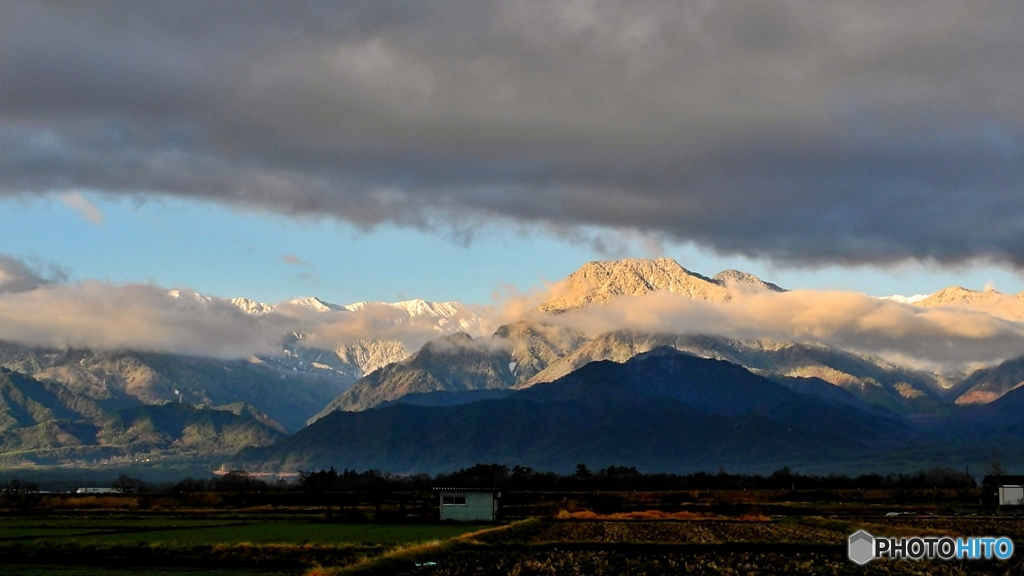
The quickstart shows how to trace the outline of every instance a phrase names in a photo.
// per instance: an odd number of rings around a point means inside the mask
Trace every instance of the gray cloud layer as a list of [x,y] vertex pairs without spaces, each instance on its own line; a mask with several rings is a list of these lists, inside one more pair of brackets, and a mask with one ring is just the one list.
[[0,294],[21,292],[35,289],[58,280],[66,280],[67,273],[54,264],[49,267],[52,278],[45,278],[43,273],[20,260],[8,255],[0,254]]
[[338,3],[3,2],[0,15],[0,194],[90,189],[121,193],[165,193],[296,214],[327,214],[365,225],[385,222],[428,227],[452,218],[481,222],[494,218],[570,229],[581,224],[640,230],[733,253],[798,264],[888,262],[911,258],[951,262],[982,258],[1024,266],[1024,99],[1024,5],[1014,0],[973,3],[950,0],[840,2],[713,0],[687,2],[572,0],[435,1],[424,3],[381,1]]

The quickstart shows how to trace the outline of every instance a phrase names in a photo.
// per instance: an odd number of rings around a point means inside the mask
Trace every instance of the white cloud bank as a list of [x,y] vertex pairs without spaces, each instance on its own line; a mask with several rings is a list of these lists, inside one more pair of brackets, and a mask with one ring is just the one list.
[[0,293],[0,339],[34,346],[165,352],[225,358],[245,357],[260,353],[279,353],[281,335],[298,326],[284,317],[248,315],[226,301],[203,301],[172,297],[163,288],[141,284],[115,285],[94,281],[39,286],[29,290]]
[[621,328],[653,333],[712,334],[743,340],[762,339],[822,344],[843,349],[870,353],[914,366],[951,369],[996,362],[1024,354],[1024,323],[1016,311],[992,303],[1020,303],[1017,297],[988,293],[980,309],[963,306],[922,307],[854,293],[833,291],[750,292],[736,291],[730,302],[699,301],[666,292],[614,299],[610,303],[555,315],[541,314],[535,305],[551,294],[511,297],[492,309],[458,309],[440,322],[428,316],[410,316],[407,310],[381,304],[364,304],[354,310],[336,309],[320,311],[296,304],[278,305],[270,313],[248,314],[226,299],[202,297],[183,289],[175,297],[162,287],[140,284],[116,285],[94,281],[70,283],[51,282],[17,259],[0,255],[0,339],[36,346],[151,351],[231,358],[280,353],[282,339],[292,331],[305,333],[304,344],[330,350],[362,339],[399,340],[411,351],[444,332],[467,330],[474,336],[487,336],[502,323],[527,319],[567,326],[593,336]]
[[659,292],[637,297],[620,297],[605,305],[567,312],[555,317],[555,321],[592,335],[623,328],[655,333],[694,334],[713,334],[741,340],[768,339],[780,341],[824,344],[831,347],[879,355],[890,360],[919,367],[958,369],[972,365],[989,364],[1024,354],[1024,322],[968,307],[951,306],[926,308],[851,292],[799,290],[782,293],[736,293],[731,301],[718,303],[688,299],[672,293]]

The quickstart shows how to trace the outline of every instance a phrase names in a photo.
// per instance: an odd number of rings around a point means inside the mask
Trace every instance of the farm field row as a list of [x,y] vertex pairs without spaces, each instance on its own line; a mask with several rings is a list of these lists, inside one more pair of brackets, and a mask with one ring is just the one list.
[[0,543],[17,541],[25,544],[38,543],[91,545],[160,544],[183,546],[223,544],[313,544],[394,545],[427,540],[445,539],[480,529],[477,525],[357,524],[338,524],[303,521],[258,520],[236,521],[189,519],[69,518],[51,518],[35,520],[0,520]]
[[518,523],[503,531],[494,531],[471,542],[463,540],[409,551],[405,554],[388,554],[339,569],[333,573],[346,576],[400,575],[466,576],[484,574],[561,575],[591,574],[599,576],[624,575],[646,576],[686,573],[734,575],[775,574],[1007,574],[1024,572],[1024,555],[1017,554],[1009,560],[938,561],[876,560],[862,567],[847,559],[846,538],[859,527],[874,529],[879,534],[947,532],[951,534],[976,535],[976,529],[991,534],[1007,534],[1021,526],[1020,518],[900,518],[887,523],[864,522],[811,517],[752,521],[715,519],[646,521],[624,520],[535,520]]
[[377,572],[366,569],[350,574],[389,574],[396,576],[430,575],[435,576],[466,576],[486,574],[629,576],[649,576],[675,574],[744,575],[838,574],[863,575],[922,575],[949,576],[967,574],[1019,574],[1024,566],[1019,558],[1009,562],[981,561],[944,562],[939,561],[879,560],[862,567],[850,562],[843,551],[824,553],[816,551],[752,552],[725,550],[719,552],[703,550],[696,551],[654,552],[621,548],[613,550],[555,550],[485,550],[463,549],[435,560],[436,565],[427,568],[408,563],[405,569],[394,570],[392,564],[388,569]]
[[794,523],[703,520],[693,521],[630,521],[596,522],[592,521],[552,523],[537,533],[531,541],[538,542],[623,542],[646,543],[693,543],[700,544],[746,542],[801,542],[825,544],[843,544],[849,534],[833,529]]
[[620,519],[534,518],[506,525],[332,523],[310,518],[194,515],[160,516],[88,514],[0,517],[0,562],[5,576],[153,574],[157,576],[198,576],[401,575],[541,574],[647,575],[681,573],[731,574],[1000,574],[1024,572],[1024,554],[1016,554],[1008,561],[937,562],[874,561],[862,568],[846,558],[845,543],[850,533],[862,527],[878,535],[1005,535],[1024,543],[1024,518],[1004,516],[919,516],[848,518],[814,516],[775,518],[761,516],[647,519]]

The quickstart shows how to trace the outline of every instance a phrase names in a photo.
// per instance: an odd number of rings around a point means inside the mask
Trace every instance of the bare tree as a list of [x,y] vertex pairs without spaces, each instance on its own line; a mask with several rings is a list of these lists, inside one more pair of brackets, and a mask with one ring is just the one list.
[[991,459],[984,465],[984,470],[987,476],[1005,476],[1005,470],[1000,461],[998,455],[993,455]]

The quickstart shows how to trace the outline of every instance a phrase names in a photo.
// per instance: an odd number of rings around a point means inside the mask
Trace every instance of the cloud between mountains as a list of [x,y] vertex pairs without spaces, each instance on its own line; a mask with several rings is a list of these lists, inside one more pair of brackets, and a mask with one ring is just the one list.
[[[841,349],[870,353],[913,366],[943,369],[959,369],[1020,356],[1024,350],[1024,320],[998,311],[951,307],[924,308],[847,292],[792,291],[783,293],[734,291],[731,302],[696,301],[665,291],[634,297],[620,297],[607,303],[554,315],[540,313],[535,306],[547,295],[511,298],[495,307],[477,309],[479,331],[472,336],[487,337],[502,323],[525,319],[575,328],[591,336],[622,329],[652,333],[720,335],[741,340],[768,339],[787,342],[818,343]],[[364,339],[399,340],[409,351],[440,335],[431,318],[408,318],[391,307],[370,304],[357,311],[318,312],[296,305],[279,305],[272,313],[248,314],[226,299],[204,297],[182,289],[175,298],[162,288],[145,284],[113,285],[96,281],[69,283],[43,281],[30,267],[10,257],[0,257],[0,339],[36,346],[151,351],[228,358],[280,353],[282,340],[291,332],[303,332],[306,345],[329,350]],[[34,281],[34,285],[18,279],[17,273]]]
[[283,213],[327,215],[366,226],[381,223],[448,229],[448,222],[533,224],[571,238],[580,226],[633,231],[789,264],[890,263],[912,258],[948,263],[985,259],[1024,267],[1024,207],[1019,200],[1024,173],[1024,6],[1014,0],[969,4],[952,0],[903,3],[723,0],[700,2],[541,0],[439,0],[427,3],[380,2],[202,3],[173,4],[106,1],[0,3],[0,109],[0,195],[65,193],[87,190],[124,195],[173,195]]
[[260,354],[279,355],[283,341],[293,332],[302,332],[304,344],[328,350],[367,339],[400,341],[411,351],[440,334],[435,323],[429,318],[410,318],[394,308],[371,303],[354,312],[341,310],[322,313],[297,304],[278,305],[271,313],[248,314],[228,299],[204,296],[187,289],[172,290],[148,284],[114,284],[92,280],[69,283],[59,278],[47,279],[34,268],[15,258],[0,254],[0,340],[53,348],[82,348],[105,351],[127,350],[170,353],[223,358],[244,358]]
[[850,292],[801,290],[786,292],[737,293],[731,302],[720,303],[692,300],[667,292],[658,292],[636,297],[621,297],[607,304],[564,313],[554,318],[554,322],[578,329],[592,336],[614,330],[627,329],[650,333],[716,335],[741,340],[773,340],[781,342],[816,343],[839,349],[874,354],[895,362],[919,368],[957,370],[972,365],[990,364],[1024,354],[1024,322],[1001,317],[969,308],[922,308]]

